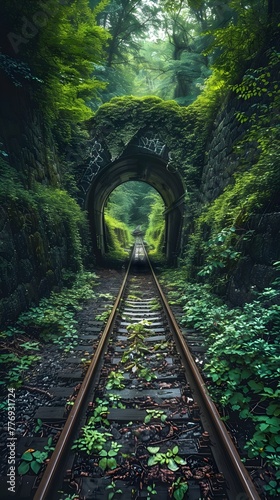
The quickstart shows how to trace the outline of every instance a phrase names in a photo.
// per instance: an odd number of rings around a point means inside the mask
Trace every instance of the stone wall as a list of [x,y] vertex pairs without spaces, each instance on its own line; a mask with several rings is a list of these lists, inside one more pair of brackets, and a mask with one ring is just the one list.
[[26,184],[26,189],[32,187],[33,182],[36,181],[51,185],[59,185],[60,179],[58,161],[51,132],[47,124],[34,99],[30,93],[24,91],[22,87],[17,87],[6,81],[0,79],[0,83],[2,91],[0,98],[0,107],[1,111],[0,122],[0,140],[3,144],[3,148],[8,155],[7,159],[10,164],[16,168],[18,172],[23,172]]
[[264,288],[269,287],[271,284],[279,275],[273,263],[280,260],[280,212],[274,212],[265,214],[252,216],[248,222],[247,227],[252,232],[252,236],[246,241],[242,241],[238,249],[242,252],[242,256],[233,274],[229,281],[228,290],[228,298],[234,305],[241,305],[246,301],[250,301],[256,298],[255,292],[261,292]]
[[[240,162],[240,157],[234,149],[234,145],[241,140],[247,129],[246,123],[240,123],[236,118],[236,112],[245,112],[247,115],[250,111],[249,106],[246,102],[239,101],[236,97],[231,94],[224,106],[218,114],[213,125],[213,129],[206,148],[206,152],[205,156],[206,160],[202,174],[201,185],[201,199],[203,203],[212,201],[220,195],[228,184],[232,181],[232,177]],[[256,161],[258,156],[254,143],[248,144],[246,161],[253,163]]]
[[[37,304],[40,298],[50,293],[54,286],[61,284],[62,268],[72,267],[72,256],[71,237],[64,220],[51,222],[38,203],[33,202],[32,195],[35,183],[51,187],[60,187],[59,165],[51,133],[32,97],[14,86],[9,86],[4,81],[4,88],[5,92],[1,94],[0,101],[1,116],[0,125],[0,150],[4,150],[8,156],[1,156],[9,165],[19,173],[19,191],[13,195],[5,194],[5,188],[3,184],[7,178],[0,175],[2,186],[0,217],[0,326],[16,319],[20,312],[33,304]],[[6,168],[3,161],[0,169]]]
[[48,235],[47,228],[42,226],[42,221],[36,212],[30,207],[20,207],[15,205],[11,207],[0,208],[0,267],[1,271],[0,278],[0,324],[15,320],[20,312],[33,304],[37,304],[40,297],[48,295],[53,287],[61,282],[61,269],[68,264],[67,237],[63,223],[60,224],[60,228],[52,229],[52,236]]
[[[250,218],[243,229],[252,231],[250,239],[242,244],[237,250],[241,251],[242,255],[228,282],[227,297],[233,305],[240,305],[255,298],[254,291],[260,291],[269,286],[277,276],[277,272],[273,263],[280,260],[280,213],[271,211],[271,213],[255,215]],[[233,182],[233,175],[237,168],[241,159],[234,149],[234,144],[241,139],[246,131],[246,124],[241,124],[236,118],[236,112],[243,112],[248,115],[250,111],[247,102],[241,101],[231,95],[217,116],[213,125],[213,129],[207,145],[201,185],[201,200],[203,204],[214,201],[229,183]],[[258,153],[255,143],[248,143],[246,154],[246,163],[251,166],[258,161]]]

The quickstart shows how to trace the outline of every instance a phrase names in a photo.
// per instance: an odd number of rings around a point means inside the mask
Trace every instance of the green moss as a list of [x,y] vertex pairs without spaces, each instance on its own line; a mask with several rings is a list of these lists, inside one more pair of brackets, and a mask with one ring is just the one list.
[[151,212],[149,216],[149,225],[147,230],[145,234],[145,240],[148,244],[149,251],[149,255],[153,258],[160,260],[163,258],[164,232],[164,220],[163,215],[164,205],[162,200],[158,196],[154,198],[154,202],[151,207]]
[[123,261],[128,255],[127,251],[133,240],[132,236],[131,236],[129,227],[126,224],[119,221],[108,215],[107,214],[105,218],[106,230],[106,235],[108,250],[106,258],[111,260]]
[[30,244],[30,248],[38,264],[43,266],[43,269],[47,268],[48,255],[52,248],[59,241],[66,240],[68,261],[67,266],[71,269],[76,270],[81,269],[84,256],[82,241],[87,241],[88,230],[85,214],[74,199],[65,191],[60,189],[35,183],[34,190],[25,189],[24,180],[7,162],[1,160],[0,199],[1,204],[8,215],[11,226],[12,232],[24,231],[28,237]]
[[179,169],[184,176],[189,186],[198,185],[200,172],[203,164],[203,154],[209,129],[209,114],[213,107],[213,101],[207,101],[207,106],[197,106],[181,107],[174,101],[165,101],[157,97],[151,96],[141,97],[126,96],[113,99],[99,108],[94,117],[88,123],[88,127],[98,136],[102,137],[113,158],[119,156],[128,144],[139,131],[152,130],[155,134],[163,138],[165,144],[172,153],[173,166]]

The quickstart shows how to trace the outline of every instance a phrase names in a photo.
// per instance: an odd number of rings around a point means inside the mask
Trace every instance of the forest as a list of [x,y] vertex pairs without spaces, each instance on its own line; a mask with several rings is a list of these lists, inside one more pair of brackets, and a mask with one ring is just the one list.
[[[109,195],[103,208],[107,240],[106,265],[121,267],[132,243],[134,229],[140,226],[148,249],[163,282],[169,288],[170,300],[184,308],[183,325],[204,332],[209,360],[204,368],[211,395],[227,411],[249,428],[245,449],[250,460],[260,456],[271,471],[271,480],[267,482],[266,491],[269,498],[280,498],[279,328],[280,324],[280,173],[280,130],[279,119],[280,97],[280,1],[273,0],[0,0],[0,81],[1,85],[0,158],[0,300],[1,347],[14,341],[19,332],[59,325],[62,337],[68,330],[62,326],[64,311],[60,303],[69,299],[70,317],[80,300],[87,297],[90,273],[95,271],[97,263],[91,244],[91,230],[86,211],[78,201],[93,130],[110,152],[118,150],[122,153],[139,132],[150,129],[164,140],[172,157],[172,169],[180,174],[186,187],[181,246],[174,267],[166,266],[164,248],[166,206],[160,192],[148,183],[135,180],[121,183]],[[22,376],[34,361],[28,352],[18,350],[15,354],[1,354],[2,384],[22,385]],[[49,313],[57,306],[57,316]],[[65,299],[69,286],[71,298]],[[222,130],[231,130],[225,137]]]

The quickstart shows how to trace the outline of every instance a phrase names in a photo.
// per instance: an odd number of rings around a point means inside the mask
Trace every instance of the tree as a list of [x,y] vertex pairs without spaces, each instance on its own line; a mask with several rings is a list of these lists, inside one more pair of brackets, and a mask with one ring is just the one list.
[[93,11],[88,4],[88,0],[73,0],[69,2],[56,2],[52,1],[45,4],[38,0],[33,1],[29,0],[23,3],[15,0],[3,0],[1,8],[5,22],[2,40],[2,50],[6,50],[6,55],[13,59],[15,65],[25,64],[37,80],[37,84],[32,86],[32,91],[36,96],[48,119],[52,122],[56,120],[62,120],[68,123],[81,121],[92,115],[91,111],[87,104],[89,98],[96,95],[98,88],[104,85],[93,76],[93,64],[101,62],[104,55],[103,51],[108,39],[108,34],[105,29],[97,25],[96,18],[98,11]]
[[143,226],[143,228],[148,226],[151,208],[157,198],[161,199],[160,195],[147,183],[135,181],[129,181],[117,187],[110,195],[107,202],[105,213],[118,220],[127,224],[132,228],[134,228],[139,225]]

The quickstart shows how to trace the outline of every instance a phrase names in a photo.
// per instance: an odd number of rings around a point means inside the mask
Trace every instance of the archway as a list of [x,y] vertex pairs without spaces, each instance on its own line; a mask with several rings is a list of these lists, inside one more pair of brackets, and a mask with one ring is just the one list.
[[166,170],[166,165],[154,158],[145,155],[141,157],[131,157],[116,161],[105,168],[98,174],[92,183],[86,201],[86,206],[89,216],[94,251],[98,261],[102,261],[102,257],[106,251],[106,236],[104,224],[104,206],[107,199],[110,194],[116,187],[124,182],[131,180],[137,180],[146,182],[155,188],[160,194],[164,201],[166,209],[164,214],[165,218],[165,238],[164,249],[167,262],[175,264],[181,249],[181,238],[183,219],[183,204],[185,192],[180,179],[178,175],[172,174]]
[[100,264],[106,252],[106,234],[104,222],[104,206],[109,195],[119,185],[130,180],[146,182],[157,190],[164,202],[165,206],[164,216],[165,220],[165,228],[164,249],[166,260],[169,264],[176,265],[177,259],[180,254],[184,213],[185,189],[181,175],[171,166],[170,155],[161,139],[157,137],[152,138],[146,133],[146,137],[142,135],[134,138],[119,157],[113,161],[109,158],[108,151],[96,139],[93,144],[94,153],[90,155],[93,160],[86,170],[81,180],[85,209],[88,211],[93,247],[97,260]]

